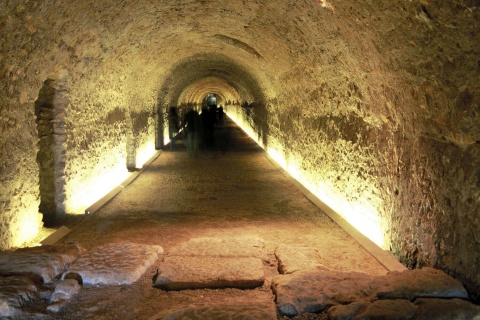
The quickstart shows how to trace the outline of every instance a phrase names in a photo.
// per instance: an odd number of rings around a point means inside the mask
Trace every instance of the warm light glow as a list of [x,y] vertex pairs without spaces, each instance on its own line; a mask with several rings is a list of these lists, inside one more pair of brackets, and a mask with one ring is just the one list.
[[142,168],[145,163],[154,155],[156,151],[155,148],[155,143],[153,142],[149,142],[141,146],[137,152],[136,159],[136,167],[138,168]]
[[[339,191],[328,181],[317,181],[316,177],[310,177],[307,172],[301,170],[300,160],[291,155],[287,158],[281,146],[271,138],[269,138],[268,146],[263,146],[242,113],[241,109],[231,105],[227,110],[228,116],[268,153],[271,158],[314,195],[342,217],[356,229],[380,247],[387,250],[384,235],[384,227],[376,209],[381,204],[360,199],[356,201],[348,201],[345,194]],[[315,184],[310,183],[311,180],[315,181]]]
[[[229,106],[223,111],[228,110],[226,112],[231,119],[249,136],[258,144],[263,148],[264,148],[262,141],[259,140],[258,137],[249,125],[247,121],[246,122],[242,116],[238,114],[238,108],[232,107],[233,106]],[[235,111],[237,112],[232,112]]]
[[73,179],[66,187],[66,191],[70,190],[70,196],[66,202],[66,212],[72,214],[83,214],[87,208],[96,202],[128,178],[129,173],[124,162],[120,162],[114,167],[110,169],[96,170],[101,174],[95,175],[91,175],[89,179]]
[[42,219],[42,215],[38,211],[38,200],[32,198],[28,199],[24,197],[21,202],[26,206],[24,210],[18,212],[16,223],[12,227],[14,237],[12,240],[12,247],[20,247],[26,242],[33,240],[38,234],[40,229],[43,225]]
[[335,188],[324,182],[321,182],[315,187],[303,184],[304,186],[329,207],[342,216],[345,220],[373,242],[383,249],[387,249],[384,237],[383,227],[378,215],[376,208],[372,205],[366,202],[364,203],[360,200],[352,202],[346,200],[344,194],[336,193],[334,192]]

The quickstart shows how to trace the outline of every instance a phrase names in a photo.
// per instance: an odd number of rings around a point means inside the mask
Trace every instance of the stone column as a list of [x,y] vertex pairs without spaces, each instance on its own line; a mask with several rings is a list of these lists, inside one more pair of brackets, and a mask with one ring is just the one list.
[[158,150],[162,149],[164,145],[164,127],[165,123],[164,119],[163,110],[161,106],[157,106],[155,116],[155,149]]
[[136,154],[135,137],[133,129],[132,117],[129,113],[127,116],[127,145],[126,143],[127,151],[127,167],[128,171],[132,172],[136,170]]
[[39,149],[37,155],[37,162],[39,166],[40,196],[40,203],[39,210],[43,215],[43,220],[46,225],[51,225],[59,218],[65,214],[65,156],[66,144],[65,121],[65,108],[69,105],[68,91],[63,84],[53,79],[47,79],[44,84],[39,93],[39,97],[35,103],[35,110],[37,127],[39,139]]

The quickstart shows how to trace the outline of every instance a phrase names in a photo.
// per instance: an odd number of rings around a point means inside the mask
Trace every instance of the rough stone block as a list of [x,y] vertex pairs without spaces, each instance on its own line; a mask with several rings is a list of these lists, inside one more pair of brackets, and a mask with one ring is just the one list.
[[457,299],[439,299],[435,298],[431,299],[421,298],[414,301],[418,308],[417,315],[417,319],[434,320],[466,319],[480,320],[480,306],[471,303],[465,300]]
[[22,308],[26,302],[28,302],[38,297],[38,289],[34,283],[28,277],[20,276],[14,276],[10,277],[0,277],[0,317],[7,317],[20,316],[24,314]]
[[55,290],[50,299],[50,302],[58,302],[63,300],[66,301],[68,300],[78,292],[81,288],[81,287],[76,280],[72,279],[66,279],[58,284],[55,288]]
[[328,268],[321,263],[321,258],[317,250],[313,248],[309,247],[298,247],[281,244],[275,251],[275,255],[279,263],[279,272],[282,274],[289,274],[299,270],[318,268],[325,271],[328,271]]
[[278,310],[281,315],[290,316],[294,316],[306,312],[314,313],[323,311],[329,306],[336,304],[345,304],[361,300],[368,299],[375,291],[372,285],[372,277],[365,274],[352,272],[346,273],[330,271],[320,271],[316,269],[303,270],[287,275],[280,276],[274,279],[272,286],[275,295]]
[[163,252],[162,246],[138,244],[125,242],[126,243],[113,243],[98,247],[79,258],[63,276],[62,279],[77,279],[84,285],[116,285],[131,284],[137,280],[158,258]]
[[328,317],[328,319],[333,320],[343,320],[352,319],[353,316],[361,311],[366,309],[366,307],[371,303],[368,301],[358,301],[360,302],[355,302],[350,304],[334,306],[328,309],[327,313]]
[[406,299],[413,300],[420,297],[441,298],[468,298],[468,294],[463,286],[461,282],[444,273],[443,271],[431,268],[423,268],[421,269],[409,270],[401,272],[391,272],[385,277],[386,281],[379,280],[382,282],[379,287],[377,297],[384,299]]
[[[322,271],[318,269],[302,270],[286,275],[282,275],[274,279],[272,288],[276,297],[277,308],[281,315],[292,316],[306,312],[320,312],[332,305],[345,304],[356,302],[374,301],[380,299],[401,299],[413,301],[418,298],[427,297],[450,298],[468,298],[467,294],[460,282],[452,278],[441,271],[430,268],[415,270],[409,270],[401,272],[392,272],[385,276],[371,276],[359,273],[346,273],[330,271]],[[370,307],[373,308],[381,308],[383,303]],[[337,313],[349,312],[344,309],[338,309]]]
[[235,320],[239,319],[246,320],[273,320],[277,319],[277,316],[274,304],[244,304],[240,305],[223,305],[201,306],[192,306],[182,309],[166,310],[150,318],[149,320],[159,320],[163,319],[178,320],[182,319],[201,320],[221,319],[224,320]]
[[159,274],[155,282],[154,286],[162,289],[171,290],[232,287],[237,288],[253,288],[263,285],[265,278],[261,259],[250,257],[228,258],[206,257],[167,256],[160,265]]
[[25,275],[35,281],[48,283],[61,275],[68,267],[74,261],[85,251],[82,247],[75,244],[60,246],[48,246],[25,248],[10,252],[0,253],[0,275],[6,276],[13,275]]
[[225,257],[254,257],[259,258],[265,261],[269,261],[264,249],[264,240],[255,236],[242,236],[244,237],[226,238],[208,237],[194,238],[175,247],[169,251],[169,255],[196,256]]

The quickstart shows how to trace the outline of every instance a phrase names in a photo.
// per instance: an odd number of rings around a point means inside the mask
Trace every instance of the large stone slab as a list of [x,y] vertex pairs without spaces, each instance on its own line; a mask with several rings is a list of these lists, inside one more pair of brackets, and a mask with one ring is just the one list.
[[240,236],[235,238],[230,237],[226,238],[214,237],[207,237],[193,238],[169,250],[169,255],[196,256],[225,257],[254,257],[259,258],[265,261],[269,261],[264,249],[264,240],[256,236]]
[[26,303],[38,297],[38,289],[32,280],[27,277],[21,276],[14,276],[10,277],[0,277],[0,317],[16,317],[24,315],[22,308]]
[[468,298],[467,293],[460,282],[447,275],[441,271],[430,268],[415,270],[409,270],[401,272],[392,272],[385,276],[371,276],[364,274],[352,272],[348,273],[329,271],[320,271],[319,269],[301,270],[288,275],[282,275],[274,279],[272,288],[276,296],[277,308],[282,315],[293,316],[306,312],[321,312],[331,305],[346,304],[361,301],[371,301],[379,299],[403,299],[412,301],[418,298],[425,297],[448,298]]
[[131,284],[137,280],[159,257],[163,252],[162,246],[140,244],[126,242],[122,243],[114,243],[100,246],[80,257],[63,276],[63,280],[71,278],[79,280],[84,285],[118,285]]
[[24,275],[29,277],[34,281],[47,283],[51,282],[62,274],[68,267],[72,263],[85,251],[79,244],[70,244],[72,245],[54,246],[47,246],[24,248],[11,252],[0,253],[0,276],[19,275]]
[[290,316],[295,316],[306,312],[313,313],[321,312],[331,305],[340,304],[347,304],[356,301],[368,299],[373,295],[376,289],[372,285],[372,277],[362,273],[350,272],[346,273],[331,271],[321,271],[317,269],[311,269],[309,270],[301,270],[289,275],[282,275],[274,279],[272,286],[273,291],[276,296],[276,301],[278,310],[281,315]]
[[289,274],[299,270],[318,268],[325,271],[328,271],[328,268],[321,263],[321,258],[318,252],[315,248],[307,247],[303,247],[291,246],[282,244],[277,247],[275,251],[275,255],[278,261],[279,269],[280,274]]
[[378,289],[377,297],[388,299],[406,299],[413,300],[420,297],[453,298],[468,298],[468,294],[461,282],[444,273],[443,271],[427,267],[421,269],[409,270],[401,272],[389,272],[384,281],[382,281],[383,277],[379,278],[380,285]]
[[253,288],[263,285],[265,279],[262,262],[259,258],[247,257],[224,258],[212,257],[167,256],[160,265],[158,274],[154,286],[162,289],[169,290],[195,289],[204,288],[221,288],[225,287],[240,288]]
[[186,308],[169,310],[163,311],[152,317],[148,320],[209,320],[215,319],[230,320],[276,320],[277,316],[274,303],[270,304],[252,304],[230,305],[191,306]]

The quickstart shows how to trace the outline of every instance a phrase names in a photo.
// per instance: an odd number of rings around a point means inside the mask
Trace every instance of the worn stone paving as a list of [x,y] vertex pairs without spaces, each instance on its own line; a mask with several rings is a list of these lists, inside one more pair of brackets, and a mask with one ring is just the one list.
[[[0,316],[15,319],[281,319],[288,317],[303,319],[480,319],[480,307],[469,302],[467,294],[460,282],[438,270],[428,268],[401,272],[387,272],[379,263],[295,189],[281,173],[237,131],[232,131],[237,154],[215,158],[206,156],[193,160],[180,152],[167,153],[152,165],[152,169],[134,182],[135,188],[127,188],[104,208],[77,227],[59,244],[0,253]],[[246,287],[261,286],[255,289],[231,289],[249,281]],[[251,150],[245,157],[244,150]]]
[[348,273],[332,271],[326,271],[319,269],[307,269],[298,271],[291,274],[278,276],[273,282],[272,288],[276,296],[277,308],[280,314],[291,317],[304,313],[319,313],[333,306],[348,305],[340,308],[340,313],[354,315],[363,312],[367,309],[369,313],[374,313],[387,319],[393,319],[392,312],[397,314],[398,319],[410,319],[409,313],[415,314],[416,306],[410,302],[420,298],[457,299],[468,299],[468,294],[461,283],[439,270],[428,268],[409,270],[401,272],[391,272],[385,276],[372,276],[361,273],[352,272]]
[[282,244],[275,249],[275,255],[278,260],[278,269],[281,274],[290,274],[298,270],[318,268],[324,270],[328,270],[328,268],[322,264],[322,260],[318,250],[312,247],[301,247]]
[[62,280],[70,278],[77,279],[85,285],[114,285],[131,284],[137,280],[159,257],[163,252],[163,248],[159,246],[123,242],[109,244],[97,247],[92,251],[85,254],[75,261],[66,273],[62,276]]
[[[480,307],[469,302],[467,293],[461,283],[439,270],[428,268],[398,272],[391,272],[384,276],[374,276],[356,272],[330,271],[318,264],[318,254],[314,248],[280,245],[275,252],[284,271],[273,279],[272,288],[275,298],[276,305],[260,304],[253,302],[249,304],[219,304],[179,306],[158,313],[150,319],[275,319],[277,313],[282,316],[292,317],[307,313],[319,313],[325,311],[329,319],[480,319]],[[23,316],[22,309],[31,300],[48,297],[49,304],[47,312],[57,313],[83,287],[74,279],[67,279],[73,272],[80,274],[84,286],[101,284],[106,285],[128,284],[136,280],[163,252],[162,247],[129,243],[117,243],[98,247],[81,255],[61,277],[66,279],[56,284],[51,295],[44,293],[28,276],[14,276],[0,277],[0,316],[5,317]],[[233,243],[241,244],[241,239],[201,238],[191,239],[172,249],[172,255],[167,254],[160,264],[155,287],[172,290],[219,287],[249,287],[263,284],[264,278],[260,256],[264,256],[261,238],[244,238],[245,244],[244,248],[228,247]],[[55,250],[48,246],[30,250],[28,254],[23,249],[21,254],[9,253],[10,260],[23,267],[22,272],[34,279],[40,279],[44,271],[33,264],[29,266],[25,262],[34,260],[31,256],[44,257],[45,253],[60,255],[70,251],[72,246],[60,246]],[[41,260],[43,268],[56,267],[58,259],[53,259],[49,262]],[[232,255],[235,251],[239,256]]]
[[234,257],[226,258],[204,257],[175,256],[166,258],[160,265],[160,273],[156,279],[155,286],[162,289],[170,290],[193,289],[216,288],[222,288],[226,287],[246,289],[258,287],[264,283],[265,279],[261,260],[257,258],[247,257]]
[[30,278],[23,276],[12,276],[6,277],[0,276],[0,317],[8,317],[22,315],[23,313],[22,309],[25,305],[27,303],[36,298],[39,298],[38,289],[34,282]]
[[24,248],[8,252],[0,253],[0,275],[26,275],[31,277],[36,276],[34,280],[39,282],[48,283],[52,281],[66,270],[69,264],[76,260],[85,250],[78,243],[64,246],[48,246]]
[[267,261],[268,259],[265,249],[265,243],[263,239],[257,236],[245,235],[241,236],[229,237],[207,237],[193,238],[174,247],[169,250],[168,254],[171,256],[181,255],[179,256],[198,256],[221,257],[255,257]]
[[228,238],[210,237],[194,238],[171,249],[160,265],[159,272],[155,282],[155,287],[170,290],[210,288],[221,288],[226,287],[247,289],[262,286],[265,280],[262,260],[268,260],[264,250],[264,240],[258,237],[243,236],[241,237]]
[[148,320],[182,319],[211,320],[213,319],[232,320],[253,320],[257,319],[268,320],[273,320],[277,319],[277,316],[274,303],[265,305],[266,304],[250,303],[252,304],[238,305],[227,305],[205,306],[192,306],[184,308],[163,311]]

